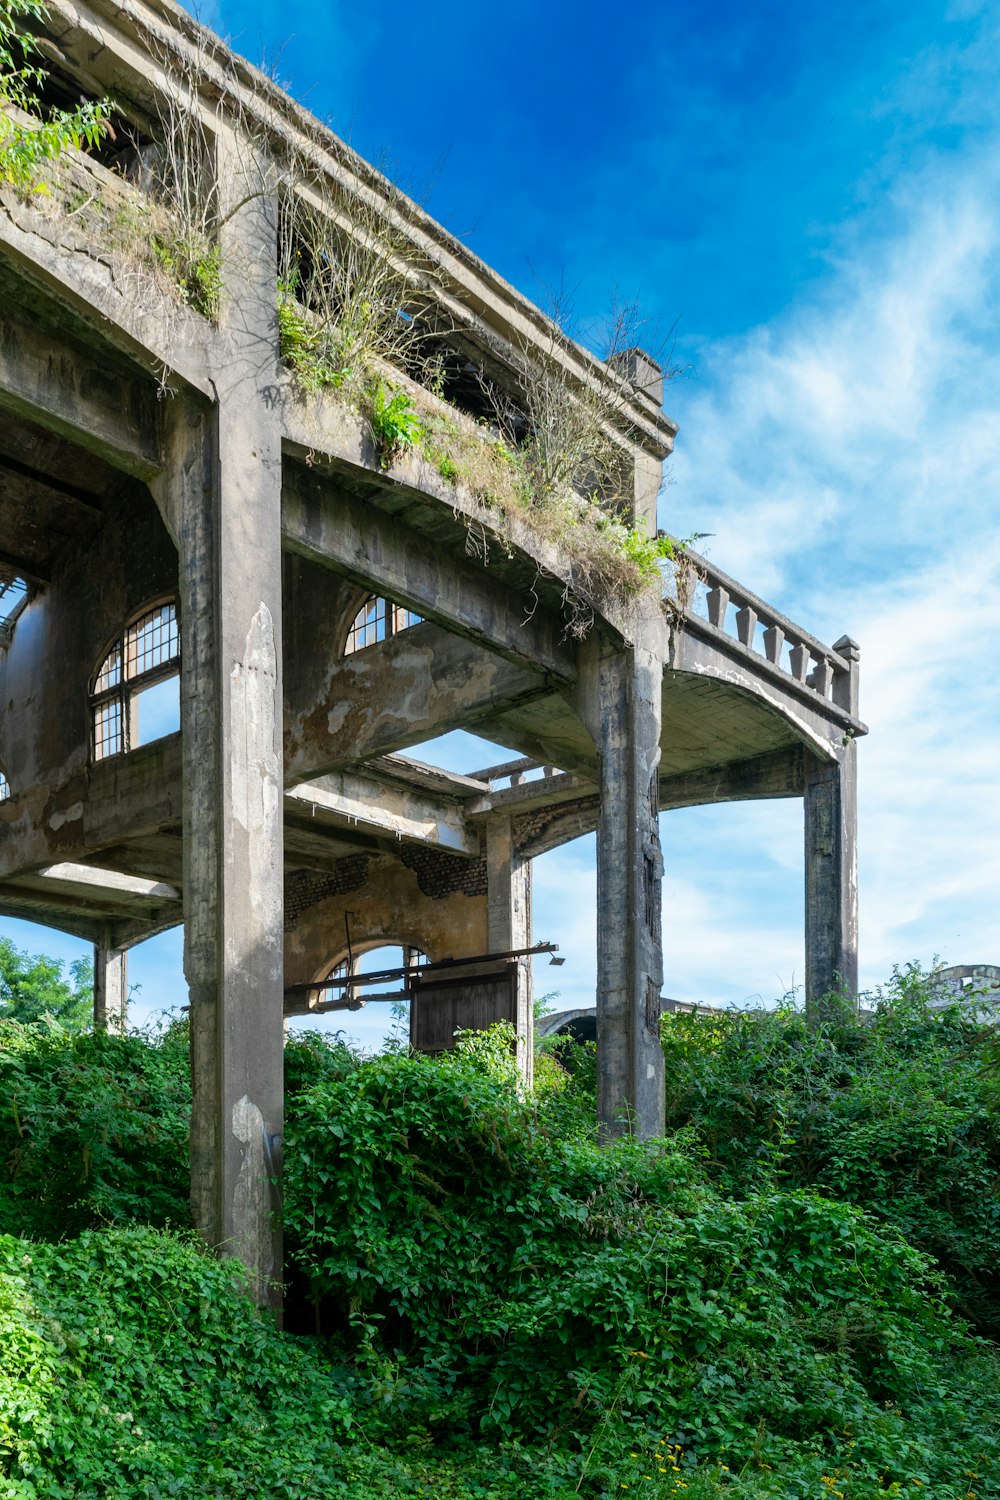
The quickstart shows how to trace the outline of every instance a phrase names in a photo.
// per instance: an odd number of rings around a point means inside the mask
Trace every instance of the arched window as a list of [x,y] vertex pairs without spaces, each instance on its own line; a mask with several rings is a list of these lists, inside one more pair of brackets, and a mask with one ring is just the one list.
[[9,782],[4,772],[0,768],[0,802],[8,800],[11,794],[11,790]]
[[96,762],[131,750],[179,729],[179,693],[180,637],[175,604],[171,600],[146,610],[129,623],[113,643],[95,677],[92,691],[93,757]]
[[356,990],[343,983],[335,983],[354,976],[371,975],[406,967],[421,966],[428,962],[427,954],[415,946],[380,943],[371,947],[355,950],[352,957],[344,956],[329,970],[323,988],[318,992],[317,1003],[323,1005],[340,1001],[355,1001],[358,1009],[370,997],[387,988],[400,991],[405,987],[404,980],[378,982],[374,985],[359,985]]
[[351,654],[359,650],[387,639],[420,622],[422,618],[414,612],[376,595],[371,595],[362,606],[351,626],[345,648],[345,654]]

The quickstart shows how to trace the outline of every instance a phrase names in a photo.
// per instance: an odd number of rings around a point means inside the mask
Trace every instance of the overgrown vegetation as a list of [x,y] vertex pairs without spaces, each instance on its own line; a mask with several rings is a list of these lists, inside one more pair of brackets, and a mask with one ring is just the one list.
[[337,392],[366,422],[378,462],[386,468],[408,452],[421,455],[448,485],[462,485],[474,508],[462,517],[479,532],[478,550],[486,551],[490,534],[506,545],[518,524],[569,555],[585,588],[602,596],[607,604],[625,607],[646,589],[660,590],[663,566],[682,561],[686,544],[661,536],[652,537],[629,520],[631,468],[619,433],[632,389],[616,368],[636,319],[618,316],[606,354],[608,373],[572,387],[557,358],[564,337],[553,321],[545,346],[505,351],[512,363],[509,392],[480,372],[481,392],[493,415],[475,420],[443,402],[445,356],[430,317],[430,293],[406,266],[413,249],[393,225],[391,200],[383,219],[372,211],[348,231],[293,196],[286,208],[283,240],[287,262],[278,284],[279,347],[282,359],[306,397],[327,389]]
[[[920,1082],[925,1103],[956,1088],[992,1110],[985,1029],[959,1017],[932,1020],[906,976],[887,994],[880,1039],[847,1046],[848,1024],[808,1033],[791,1015],[775,1020],[766,1047],[747,1023],[669,1023],[670,1065],[716,1122],[735,1121],[736,1099],[754,1100],[745,1150],[737,1126],[717,1125],[714,1146],[700,1117],[665,1142],[594,1145],[592,1050],[542,1062],[539,1089],[519,1096],[504,1032],[475,1036],[441,1061],[397,1053],[365,1061],[317,1036],[292,1043],[286,1052],[287,1141],[286,1238],[295,1273],[288,1318],[317,1337],[278,1335],[248,1307],[229,1272],[183,1235],[143,1226],[183,1223],[187,1089],[182,1027],[158,1039],[73,1036],[51,1025],[0,1027],[0,1230],[14,1237],[0,1242],[0,1469],[10,1496],[286,1494],[293,1497],[428,1495],[533,1500],[540,1496],[841,1497],[856,1500],[923,1491],[945,1500],[1000,1494],[996,1350],[966,1333],[949,1308],[952,1287],[920,1252],[852,1205],[787,1180],[790,1075],[821,1067],[842,1094],[875,1082],[874,1048]],[[908,1175],[886,1152],[882,1183]]]
[[[581,376],[564,367],[566,306],[557,306],[542,336],[504,347],[484,328],[472,337],[484,342],[481,363],[469,362],[467,328],[452,348],[448,295],[412,235],[410,200],[384,180],[376,187],[359,180],[332,205],[330,183],[293,150],[283,162],[276,294],[280,357],[306,396],[328,389],[359,412],[368,426],[377,462],[387,468],[407,452],[423,455],[446,484],[465,487],[461,513],[475,551],[535,538],[559,549],[573,561],[578,589],[600,598],[605,608],[628,608],[645,591],[659,592],[662,572],[684,553],[679,544],[631,524],[631,467],[623,438],[634,390],[621,372],[640,327],[634,307],[613,315],[601,351],[607,363]],[[198,56],[160,58],[172,84],[157,95],[151,142],[144,143],[111,101],[83,105],[73,113],[45,111],[38,100],[44,74],[26,26],[44,21],[42,0],[0,0],[0,100],[26,113],[0,142],[0,181],[48,195],[49,211],[98,246],[113,267],[116,283],[137,310],[158,293],[162,312],[173,297],[212,321],[218,317],[226,271],[219,242],[220,223],[237,208],[220,203],[211,136],[201,111]],[[226,167],[226,192],[242,205],[274,189],[263,164],[270,151],[259,124],[246,116],[236,87],[226,92],[227,110],[236,117],[241,159]],[[93,175],[79,160],[62,162],[58,175],[42,169],[71,146],[94,149],[108,133],[120,140],[116,174]],[[482,417],[477,422],[448,406],[449,380],[476,368]],[[570,626],[582,632],[590,621],[590,605],[573,594]]]
[[38,189],[42,166],[69,148],[95,147],[108,130],[108,109],[105,101],[85,102],[74,109],[49,111],[45,118],[37,118],[37,95],[44,78],[38,47],[28,27],[40,23],[47,13],[42,0],[0,0],[0,184],[8,183],[23,193]]
[[693,1130],[712,1178],[727,1195],[743,1197],[765,1184],[814,1188],[829,1197],[856,1203],[931,1257],[948,1275],[960,1311],[994,1339],[1000,1335],[1000,1037],[967,1006],[931,1007],[925,974],[911,967],[896,973],[879,997],[872,1021],[861,1025],[851,1016],[813,1028],[795,1009],[711,1017],[675,1015],[665,1025],[668,1124]]

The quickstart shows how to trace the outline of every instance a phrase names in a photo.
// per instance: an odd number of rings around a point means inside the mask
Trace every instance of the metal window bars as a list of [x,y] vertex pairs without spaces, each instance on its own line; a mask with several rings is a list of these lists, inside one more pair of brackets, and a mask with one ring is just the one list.
[[421,622],[421,617],[408,608],[393,603],[379,596],[371,595],[362,606],[351,625],[345,647],[345,654],[350,654],[390,638],[404,630]]
[[98,762],[131,749],[133,698],[138,691],[156,681],[177,675],[180,659],[180,639],[176,605],[169,600],[147,610],[125,626],[120,636],[113,642],[95,678],[92,696],[92,741],[93,759]]

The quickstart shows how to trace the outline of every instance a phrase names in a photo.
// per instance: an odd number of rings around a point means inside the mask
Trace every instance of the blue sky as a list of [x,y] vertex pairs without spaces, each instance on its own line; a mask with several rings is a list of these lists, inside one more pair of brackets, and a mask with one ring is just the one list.
[[[872,734],[860,747],[862,977],[872,985],[903,960],[1000,961],[1000,804],[996,747],[1000,732],[1000,341],[998,10],[990,5],[848,0],[838,7],[781,3],[538,4],[351,7],[294,0],[281,6],[225,0],[203,14],[252,60],[273,59],[280,80],[515,284],[539,299],[560,282],[573,289],[580,327],[597,324],[614,295],[639,297],[653,340],[677,321],[675,360],[686,372],[668,388],[666,408],[682,427],[660,518],[675,533],[711,532],[711,559],[825,640],[850,632],[862,645],[862,710]],[[666,992],[725,1004],[772,998],[802,981],[801,807],[794,802],[686,811],[664,817]],[[536,936],[562,943],[568,964],[537,976],[542,990],[554,975],[565,1003],[590,1003],[593,983],[593,843],[586,840],[536,863]],[[179,942],[174,936],[135,954],[132,969],[151,1008],[180,993]],[[70,955],[78,947],[8,922],[17,942]]]

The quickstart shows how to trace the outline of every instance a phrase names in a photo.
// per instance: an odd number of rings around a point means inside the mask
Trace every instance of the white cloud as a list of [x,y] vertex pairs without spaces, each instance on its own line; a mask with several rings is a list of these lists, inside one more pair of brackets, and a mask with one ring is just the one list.
[[[671,528],[714,530],[713,558],[827,640],[848,628],[862,645],[862,711],[873,732],[859,747],[862,953],[864,977],[872,984],[896,961],[941,954],[954,962],[1000,958],[995,915],[1000,894],[1000,776],[994,748],[1000,733],[997,657],[1000,635],[1000,227],[994,210],[1000,156],[992,139],[959,160],[936,158],[897,187],[890,205],[893,233],[886,235],[884,212],[853,227],[853,250],[808,301],[794,305],[772,326],[704,350],[701,376],[689,397],[671,495]],[[751,954],[769,942],[781,953],[800,919],[789,909],[784,923],[746,908],[727,939]],[[685,893],[684,954],[712,944],[717,913]],[[718,878],[716,860],[690,878],[704,891]]]

